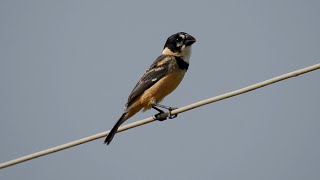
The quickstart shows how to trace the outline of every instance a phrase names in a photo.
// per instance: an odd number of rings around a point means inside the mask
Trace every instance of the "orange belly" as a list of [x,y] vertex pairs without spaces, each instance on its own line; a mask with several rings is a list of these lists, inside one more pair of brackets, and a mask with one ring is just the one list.
[[164,77],[147,90],[141,95],[136,99],[134,103],[128,107],[126,116],[125,120],[131,117],[142,109],[145,111],[151,108],[153,103],[154,102],[159,103],[163,98],[169,94],[174,90],[175,90],[182,80],[184,76],[185,72],[183,71],[176,71],[171,73]]
[[184,76],[185,72],[181,71],[177,71],[173,72],[164,77],[151,87],[144,92],[141,96],[140,101],[144,109],[144,111],[149,109],[152,107],[152,103],[154,102],[158,103],[159,102],[165,97],[173,91],[175,90],[182,80]]

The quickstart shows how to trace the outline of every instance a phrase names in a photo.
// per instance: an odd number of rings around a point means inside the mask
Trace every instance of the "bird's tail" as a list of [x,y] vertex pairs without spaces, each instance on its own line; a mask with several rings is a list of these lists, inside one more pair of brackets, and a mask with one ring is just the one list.
[[128,118],[126,115],[128,114],[126,112],[122,114],[122,115],[111,130],[107,136],[104,142],[105,144],[109,145],[112,140],[114,136],[117,132],[117,131],[121,124],[125,122]]

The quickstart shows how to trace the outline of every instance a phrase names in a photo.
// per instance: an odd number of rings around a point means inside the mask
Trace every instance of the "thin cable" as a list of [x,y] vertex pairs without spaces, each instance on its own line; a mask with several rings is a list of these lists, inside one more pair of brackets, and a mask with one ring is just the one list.
[[[295,71],[273,78],[253,85],[240,89],[221,95],[197,102],[193,104],[189,105],[174,110],[170,113],[173,115],[180,113],[202,106],[238,95],[272,84],[283,80],[301,75],[315,70],[320,69],[320,63],[315,65],[311,66]],[[110,131],[106,131],[101,133],[100,133],[84,138],[74,141],[61,145],[48,149],[31,154],[0,164],[0,169],[4,168],[20,163],[39,157],[53,153],[85,143],[107,136]],[[151,117],[138,121],[122,126],[118,130],[118,132],[124,131],[129,129],[149,123],[155,121],[152,117]],[[165,113],[161,116],[167,117],[169,113]]]

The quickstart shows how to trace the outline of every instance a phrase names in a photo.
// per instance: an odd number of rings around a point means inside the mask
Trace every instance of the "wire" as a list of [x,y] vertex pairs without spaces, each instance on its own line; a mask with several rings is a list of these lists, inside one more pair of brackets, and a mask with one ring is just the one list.
[[[320,64],[317,64],[295,71],[285,74],[279,76],[259,83],[240,89],[221,95],[217,96],[197,102],[174,110],[170,113],[173,115],[177,114],[212,103],[238,95],[275,83],[283,80],[301,75],[315,70],[320,69]],[[8,167],[17,164],[43,156],[63,150],[69,148],[85,143],[107,136],[110,131],[106,131],[90,136],[58,146],[44,150],[28,155],[9,161],[0,164],[0,169]],[[117,131],[120,132],[136,127],[156,121],[151,117],[138,121],[122,126]],[[163,113],[162,116],[166,117],[170,114],[166,113]]]

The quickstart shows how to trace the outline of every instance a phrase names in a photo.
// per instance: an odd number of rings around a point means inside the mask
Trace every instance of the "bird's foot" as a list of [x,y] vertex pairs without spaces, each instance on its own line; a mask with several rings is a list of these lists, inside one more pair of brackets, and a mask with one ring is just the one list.
[[160,113],[155,114],[153,117],[154,120],[163,121],[167,119],[166,115],[165,117],[164,115],[164,111],[154,106],[152,108],[158,111]]
[[165,114],[163,113],[158,113],[154,115],[153,118],[154,120],[163,121],[167,119],[167,117],[163,115]]
[[168,111],[168,116],[165,116],[165,112],[158,108],[154,106],[152,108],[158,111],[159,113],[153,116],[153,119],[156,120],[163,121],[167,119],[167,118],[172,119],[177,117],[177,114],[173,115],[172,116],[171,111],[176,109],[178,108],[175,108],[167,106],[160,105],[160,107],[167,109],[168,109],[169,113]]
[[173,114],[175,115],[171,114],[171,111],[177,109],[177,108],[170,107],[168,110],[169,110],[169,113],[168,117],[169,119],[173,119],[177,117],[179,115],[177,114]]

